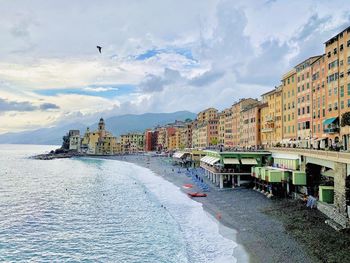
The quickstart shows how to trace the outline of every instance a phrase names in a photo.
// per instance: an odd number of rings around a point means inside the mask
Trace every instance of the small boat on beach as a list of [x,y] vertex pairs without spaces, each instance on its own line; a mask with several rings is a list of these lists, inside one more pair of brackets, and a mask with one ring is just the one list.
[[197,192],[191,192],[187,193],[189,195],[187,196],[194,197],[206,197],[207,195],[208,194]]
[[191,184],[185,184],[184,183],[183,188],[188,189],[193,187],[193,185]]

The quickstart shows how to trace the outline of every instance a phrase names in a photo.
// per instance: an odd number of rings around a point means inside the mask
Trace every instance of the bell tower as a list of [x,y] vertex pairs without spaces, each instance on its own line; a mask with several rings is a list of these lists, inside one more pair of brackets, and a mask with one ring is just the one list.
[[105,137],[105,123],[103,118],[100,118],[100,120],[98,124],[98,128],[99,138],[102,139],[102,137]]

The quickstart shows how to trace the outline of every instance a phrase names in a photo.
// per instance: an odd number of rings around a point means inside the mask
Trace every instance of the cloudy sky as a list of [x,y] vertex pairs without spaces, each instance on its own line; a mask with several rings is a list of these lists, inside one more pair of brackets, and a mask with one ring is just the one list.
[[[295,65],[310,56],[322,54],[324,50],[323,42],[350,25],[350,6],[347,1],[301,0],[288,1],[280,0],[128,0],[59,0],[0,0],[0,133],[33,129],[71,122],[89,123],[99,117],[129,113],[166,112],[185,110],[197,112],[206,107],[213,106],[221,110],[243,96],[258,98],[260,94],[279,84],[281,75]],[[102,54],[98,53],[97,45],[102,46]]]

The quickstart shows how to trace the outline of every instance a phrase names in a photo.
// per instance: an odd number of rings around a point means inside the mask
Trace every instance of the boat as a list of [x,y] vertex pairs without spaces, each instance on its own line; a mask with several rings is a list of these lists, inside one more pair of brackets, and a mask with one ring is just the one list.
[[186,189],[193,188],[193,185],[191,184],[184,184],[183,187],[184,188]]
[[191,197],[206,197],[207,195],[208,194],[197,192],[188,192],[190,193],[186,193]]

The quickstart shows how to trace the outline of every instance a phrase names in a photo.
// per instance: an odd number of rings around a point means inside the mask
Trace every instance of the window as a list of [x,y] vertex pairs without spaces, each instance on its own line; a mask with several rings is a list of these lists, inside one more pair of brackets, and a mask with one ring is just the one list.
[[307,106],[307,113],[310,113],[310,106]]
[[341,61],[339,62],[340,66],[343,66],[343,60],[339,60]]
[[332,94],[332,90],[333,89],[329,88],[329,94],[327,95],[331,96]]
[[322,115],[324,118],[326,114],[325,113],[325,109],[322,109]]
[[304,85],[302,85],[302,91],[304,91]]
[[350,47],[350,40],[348,40],[347,43],[347,47]]
[[307,88],[308,90],[309,88],[309,83],[306,84]]
[[341,101],[341,109],[344,109],[344,101]]
[[303,106],[302,110],[302,114],[305,114],[305,108]]
[[350,56],[348,56],[347,59],[347,64],[350,65]]
[[307,121],[305,123],[305,129],[309,129],[310,127],[310,123],[311,122]]
[[298,99],[298,104],[300,104],[300,96]]
[[341,86],[340,89],[340,97],[344,97],[344,86]]
[[337,110],[338,108],[338,103],[336,101],[334,104],[334,110]]
[[298,92],[300,92],[300,87],[298,86],[297,90],[298,88]]
[[328,111],[331,112],[332,110],[332,105],[330,103],[328,106]]
[[340,51],[344,50],[343,49],[343,44],[341,44],[340,47]]
[[350,95],[350,83],[348,83],[347,86],[347,95]]
[[348,106],[346,107],[350,108],[350,99],[348,99]]
[[304,74],[302,74],[302,80],[304,80]]
[[309,72],[307,72],[307,74],[306,78],[309,78]]
[[337,87],[334,87],[334,95],[337,95],[337,89],[338,91]]
[[310,99],[309,93],[307,96],[307,99],[305,100],[309,101]]
[[294,76],[292,76],[292,83],[294,83]]
[[300,108],[298,108],[298,116],[300,116]]

